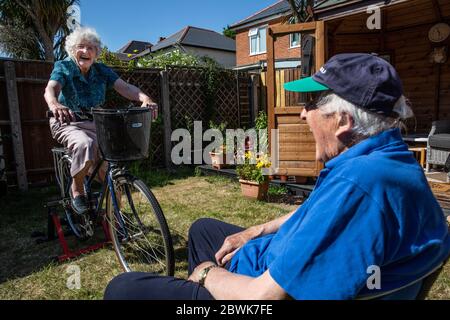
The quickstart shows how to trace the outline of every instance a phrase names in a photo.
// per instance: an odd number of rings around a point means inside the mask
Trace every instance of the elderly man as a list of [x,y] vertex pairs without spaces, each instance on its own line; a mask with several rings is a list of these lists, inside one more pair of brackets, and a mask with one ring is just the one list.
[[[367,54],[342,54],[332,58],[314,76],[285,84],[287,90],[302,92],[316,92],[320,94],[314,102],[307,105],[301,116],[310,126],[316,142],[316,157],[326,163],[309,198],[298,210],[275,220],[246,230],[212,219],[200,219],[191,227],[189,235],[189,280],[185,280],[140,273],[124,274],[113,280],[106,289],[105,299],[353,299],[361,296],[385,293],[385,298],[398,299],[414,299],[421,288],[423,279],[447,258],[450,252],[450,239],[444,216],[428,185],[422,169],[415,160],[402,140],[398,126],[399,119],[410,116],[412,112],[406,103],[400,79],[392,66],[376,56]],[[369,281],[378,278],[379,283]]]

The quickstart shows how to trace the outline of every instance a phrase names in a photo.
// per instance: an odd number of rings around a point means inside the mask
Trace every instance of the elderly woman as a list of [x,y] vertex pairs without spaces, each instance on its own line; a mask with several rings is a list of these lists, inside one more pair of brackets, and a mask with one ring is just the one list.
[[82,112],[105,103],[106,89],[113,88],[121,95],[129,100],[140,101],[143,106],[149,106],[153,112],[153,116],[156,118],[157,106],[150,97],[134,86],[125,82],[112,70],[105,65],[95,61],[101,50],[101,41],[94,29],[82,27],[77,29],[67,37],[65,48],[69,56],[66,60],[56,62],[45,91],[44,97],[50,110],[54,113],[54,118],[50,119],[50,127],[53,138],[71,150],[72,156],[71,176],[73,177],[72,192],[72,200],[73,208],[79,213],[85,212],[88,208],[83,185],[84,177],[89,174],[89,170],[98,159],[98,153],[95,124],[89,120],[83,119]]

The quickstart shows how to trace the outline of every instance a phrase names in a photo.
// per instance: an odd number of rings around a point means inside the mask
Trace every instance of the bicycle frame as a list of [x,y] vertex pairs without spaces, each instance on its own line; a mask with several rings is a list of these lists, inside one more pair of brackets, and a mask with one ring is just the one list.
[[[114,209],[114,213],[119,224],[120,229],[125,230],[125,237],[127,233],[124,222],[121,215],[119,206],[116,195],[114,191],[114,175],[121,175],[123,176],[129,174],[119,164],[115,163],[108,163],[108,168],[105,176],[103,180],[102,187],[100,195],[100,200],[96,204],[95,211],[96,213],[100,212],[102,206],[105,199],[107,188],[108,188],[111,195],[112,203]],[[85,183],[85,190],[88,196],[89,203],[92,203],[92,194],[91,185],[99,171],[105,160],[101,160],[96,166],[93,172]]]

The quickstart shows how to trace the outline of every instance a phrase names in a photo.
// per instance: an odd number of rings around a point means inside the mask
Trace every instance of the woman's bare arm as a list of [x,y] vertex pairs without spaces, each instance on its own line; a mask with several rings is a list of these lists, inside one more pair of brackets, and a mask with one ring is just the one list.
[[152,115],[154,119],[157,118],[158,114],[157,104],[147,95],[134,85],[130,84],[119,78],[114,84],[114,89],[121,95],[129,100],[134,101],[140,101],[143,107],[148,106],[152,111]]
[[70,124],[70,121],[76,121],[75,116],[71,110],[64,105],[60,104],[57,98],[61,90],[61,84],[54,80],[50,80],[47,85],[45,90],[44,97],[49,109],[53,112],[55,118],[61,122],[61,123],[65,122]]

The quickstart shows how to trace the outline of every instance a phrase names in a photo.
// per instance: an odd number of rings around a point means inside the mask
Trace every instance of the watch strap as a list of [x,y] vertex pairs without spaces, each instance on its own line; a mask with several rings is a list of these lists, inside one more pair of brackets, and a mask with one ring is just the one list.
[[207,275],[211,269],[218,267],[218,266],[214,264],[202,269],[202,270],[200,274],[199,284],[202,286],[204,286],[204,285]]

